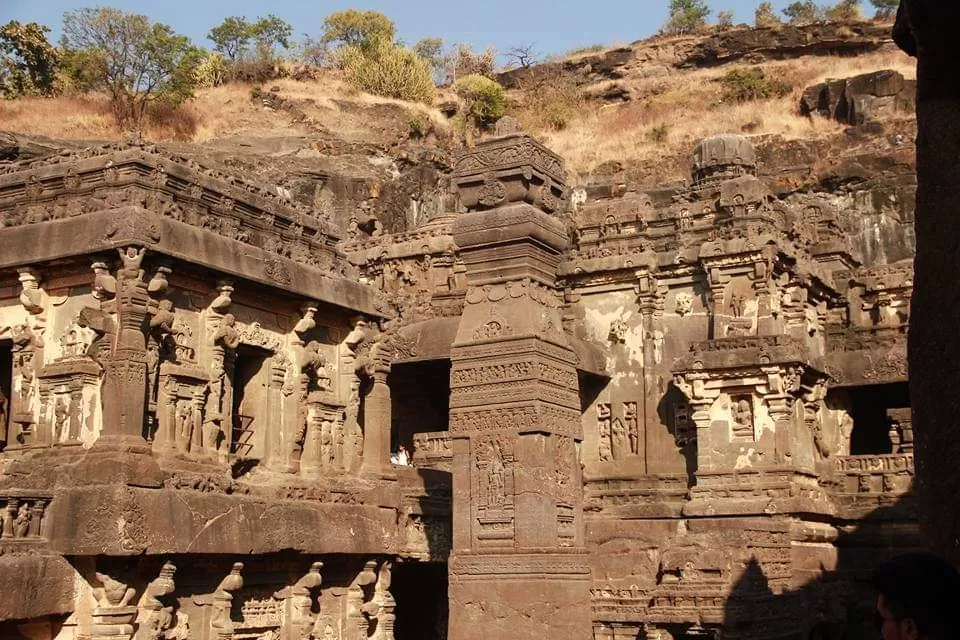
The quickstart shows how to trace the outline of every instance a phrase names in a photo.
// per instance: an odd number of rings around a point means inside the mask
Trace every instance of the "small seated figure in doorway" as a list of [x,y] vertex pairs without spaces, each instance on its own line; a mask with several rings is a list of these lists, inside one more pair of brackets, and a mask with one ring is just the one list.
[[403,444],[400,444],[397,452],[391,453],[391,463],[400,466],[409,466],[410,462],[410,457],[409,453]]

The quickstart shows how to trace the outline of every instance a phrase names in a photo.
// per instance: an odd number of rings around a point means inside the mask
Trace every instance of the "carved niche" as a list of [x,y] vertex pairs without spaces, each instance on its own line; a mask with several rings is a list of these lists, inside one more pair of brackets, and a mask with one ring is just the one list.
[[495,546],[509,544],[514,536],[514,468],[513,439],[506,437],[489,436],[476,438],[473,442],[474,452],[473,468],[474,484],[473,495],[478,496],[474,503],[478,543],[484,546]]

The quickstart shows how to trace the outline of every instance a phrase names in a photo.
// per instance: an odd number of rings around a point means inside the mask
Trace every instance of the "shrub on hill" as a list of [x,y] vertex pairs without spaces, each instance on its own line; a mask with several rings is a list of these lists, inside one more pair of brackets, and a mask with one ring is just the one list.
[[782,22],[775,12],[771,1],[762,1],[759,5],[755,12],[755,28],[776,28],[782,25]]
[[454,92],[465,101],[465,112],[468,118],[477,126],[481,128],[487,128],[504,115],[506,108],[506,98],[504,88],[494,80],[478,74],[471,74],[458,79],[453,85]]
[[720,80],[724,88],[722,100],[726,102],[745,102],[782,97],[788,95],[792,90],[792,86],[788,83],[780,80],[767,78],[762,69],[734,69],[725,74]]
[[348,45],[341,48],[338,54],[338,66],[343,69],[350,84],[358,89],[375,95],[428,104],[432,104],[435,94],[432,68],[429,62],[403,46],[382,39],[377,42],[362,46],[356,45]]
[[663,30],[669,34],[677,35],[693,33],[706,27],[706,19],[711,11],[704,0],[670,0],[669,9],[669,18]]

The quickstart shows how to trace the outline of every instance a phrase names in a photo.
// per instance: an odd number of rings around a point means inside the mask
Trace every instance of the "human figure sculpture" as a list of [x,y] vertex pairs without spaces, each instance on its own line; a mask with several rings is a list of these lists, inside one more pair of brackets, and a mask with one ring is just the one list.
[[29,505],[25,502],[20,504],[14,524],[14,534],[16,538],[25,538],[28,534],[31,517]]
[[175,320],[175,315],[172,301],[165,299],[159,302],[157,311],[154,314],[149,323],[151,330],[163,336],[175,333],[173,325]]
[[214,343],[229,349],[234,350],[240,345],[240,336],[236,326],[236,319],[233,314],[227,313],[222,318],[219,326],[214,336]]
[[142,280],[144,272],[141,266],[143,258],[146,252],[146,248],[140,248],[139,250],[134,246],[130,246],[125,249],[118,249],[122,266],[118,273],[119,278],[123,280]]

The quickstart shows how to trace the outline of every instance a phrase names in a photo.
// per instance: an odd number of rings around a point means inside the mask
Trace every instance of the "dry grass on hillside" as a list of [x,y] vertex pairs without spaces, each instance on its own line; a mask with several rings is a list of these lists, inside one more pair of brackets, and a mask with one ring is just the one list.
[[[301,135],[309,133],[304,126],[294,122],[288,114],[267,108],[251,99],[251,85],[237,83],[197,91],[196,98],[176,110],[158,111],[148,118],[143,131],[145,139],[158,142],[173,141],[201,143],[213,139],[240,135],[258,137]],[[61,139],[84,140],[118,140],[121,136],[105,95],[48,98],[29,98],[0,102],[0,129]],[[316,81],[279,80],[266,84],[265,89],[277,88],[282,97],[296,101],[308,116],[322,126],[344,137],[362,139],[376,123],[363,116],[364,107],[374,108],[378,105],[401,105],[411,118],[416,114],[438,127],[443,126],[445,118],[437,111],[421,105],[363,94],[336,79],[326,77]]]
[[[196,99],[175,110],[163,110],[152,113],[145,123],[143,134],[146,139],[153,141],[186,141],[195,142],[242,133],[253,135],[267,135],[278,130],[289,132],[292,125],[286,117],[267,111],[251,102],[249,85],[228,85],[198,92]],[[74,140],[118,140],[122,136],[112,114],[108,98],[100,95],[86,95],[73,97],[43,98],[25,98],[9,101],[0,101],[0,121],[2,128],[22,133]]]
[[[839,123],[819,118],[810,119],[799,115],[797,109],[802,91],[807,87],[830,78],[841,78],[882,69],[895,69],[910,79],[915,76],[914,63],[905,54],[889,51],[854,57],[808,57],[785,61],[767,62],[761,65],[766,76],[788,82],[794,89],[787,97],[744,103],[724,103],[720,78],[736,66],[732,65],[628,82],[636,99],[626,103],[581,110],[581,114],[560,131],[534,131],[552,148],[566,159],[568,169],[575,180],[584,178],[602,164],[613,161],[626,165],[658,163],[665,158],[687,157],[698,139],[721,132],[739,132],[753,135],[778,134],[788,139],[813,138],[836,135],[844,128]],[[676,162],[675,166],[685,168],[686,163]],[[681,172],[674,179],[685,177]]]

